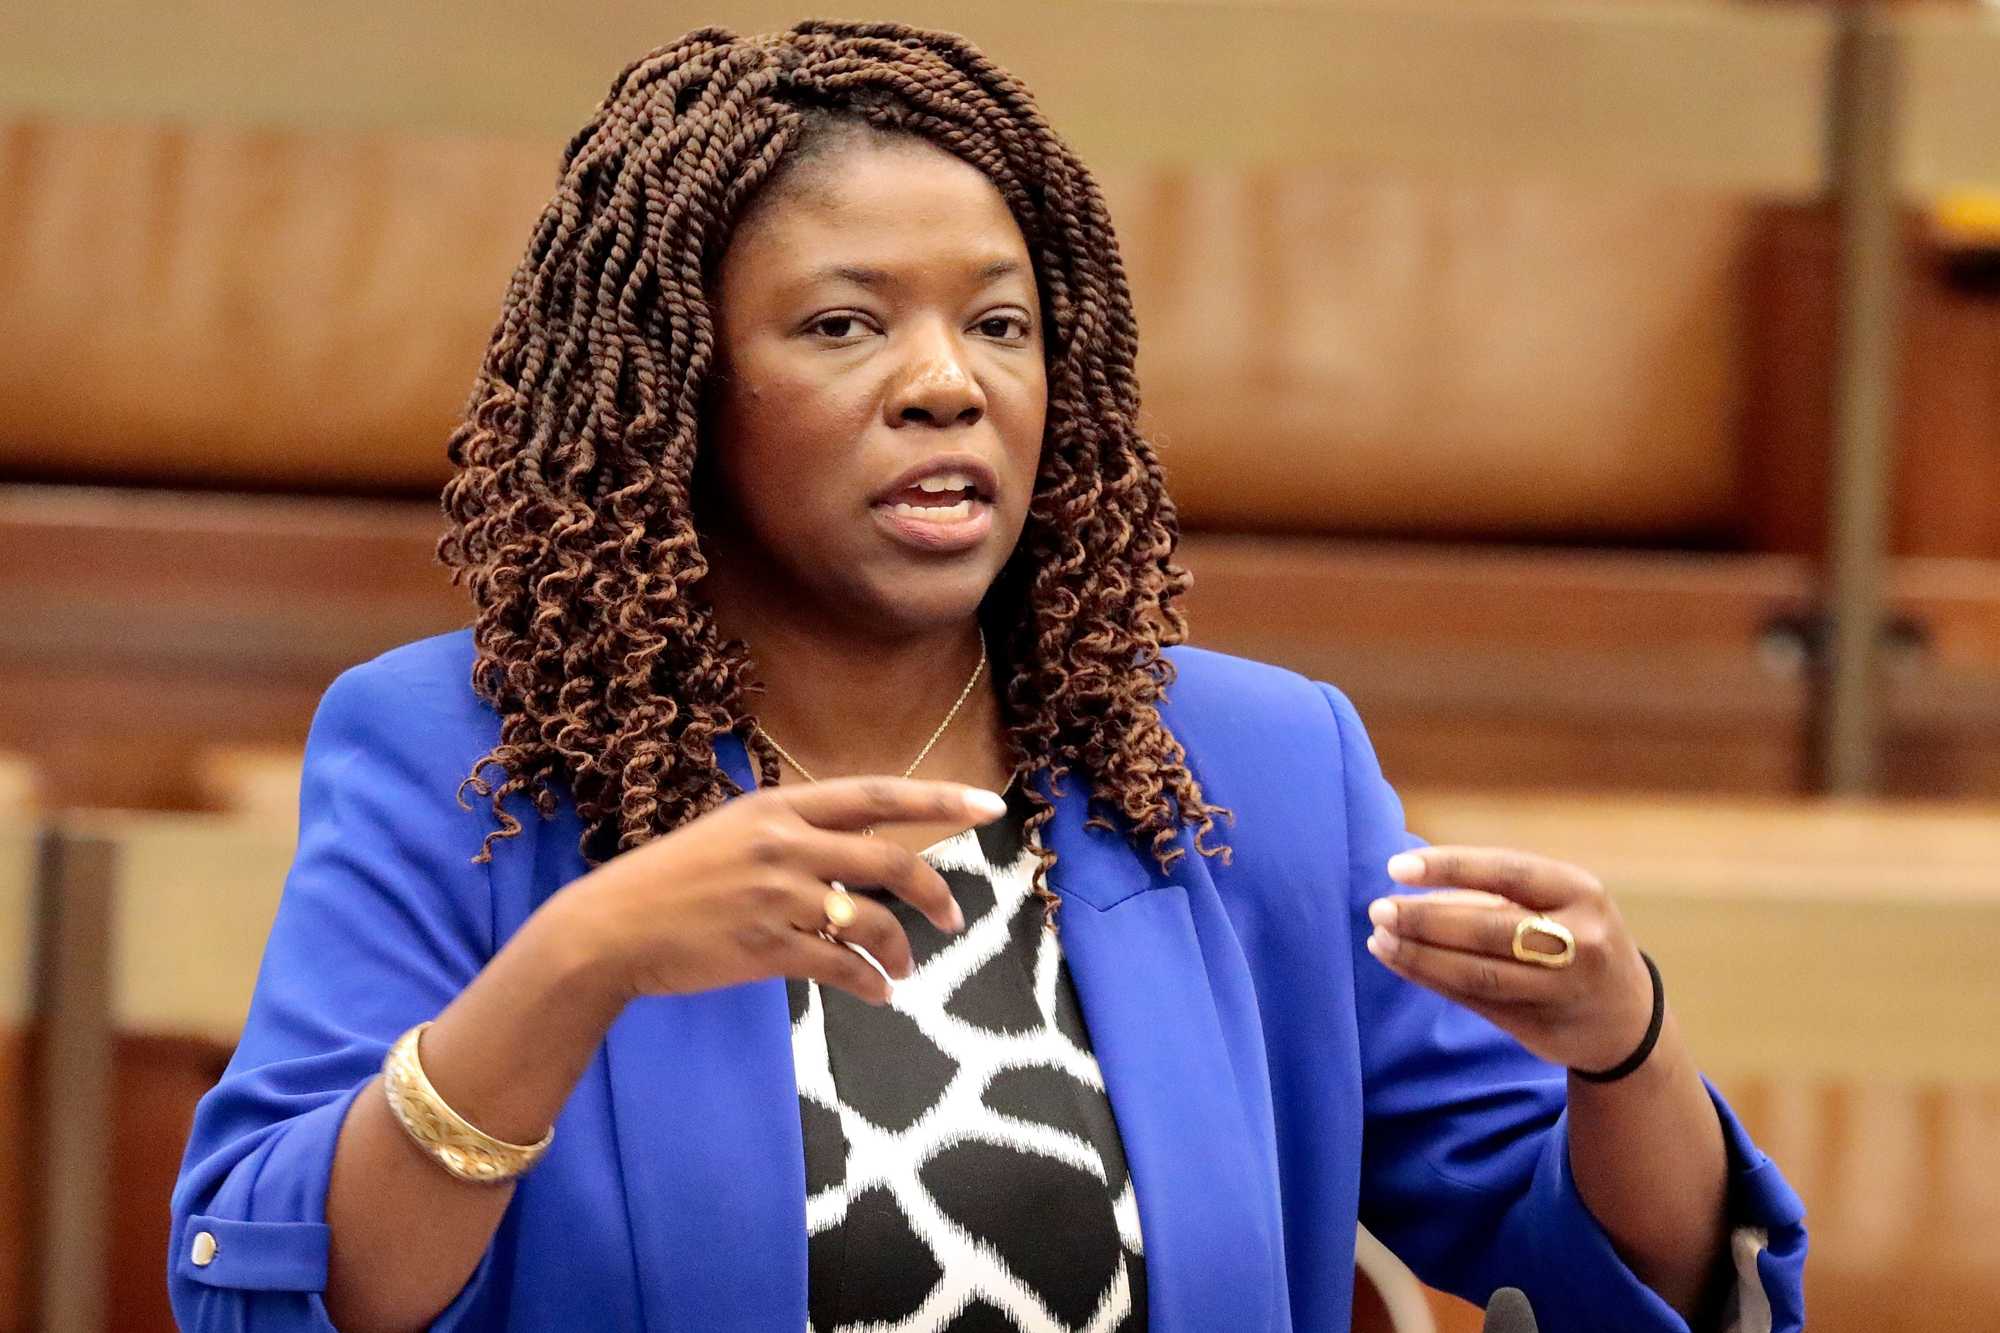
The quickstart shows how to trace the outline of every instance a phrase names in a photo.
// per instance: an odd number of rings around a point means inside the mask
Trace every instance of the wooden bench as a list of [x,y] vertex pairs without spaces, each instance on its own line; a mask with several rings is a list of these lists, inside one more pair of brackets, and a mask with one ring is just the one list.
[[1888,803],[1674,801],[1421,792],[1407,800],[1409,824],[1432,841],[1520,847],[1570,859],[1598,873],[1666,977],[1672,1003],[1697,1057],[1806,1200],[1813,1258],[1807,1280],[1814,1328],[1896,1333],[1986,1326],[2000,1301],[1990,1242],[2000,1231],[2000,923],[2000,806],[1925,806]]

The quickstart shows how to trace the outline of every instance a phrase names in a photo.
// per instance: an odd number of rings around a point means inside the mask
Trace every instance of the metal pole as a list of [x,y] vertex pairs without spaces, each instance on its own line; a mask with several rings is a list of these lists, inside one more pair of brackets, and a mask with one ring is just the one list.
[[1843,16],[1833,100],[1832,165],[1840,217],[1838,357],[1826,604],[1830,622],[1818,720],[1822,789],[1829,794],[1858,795],[1879,792],[1882,772],[1883,705],[1880,664],[1886,599],[1889,493],[1898,377],[1898,291],[1904,260],[1897,178],[1897,45],[1888,19],[1873,6],[1857,5]]

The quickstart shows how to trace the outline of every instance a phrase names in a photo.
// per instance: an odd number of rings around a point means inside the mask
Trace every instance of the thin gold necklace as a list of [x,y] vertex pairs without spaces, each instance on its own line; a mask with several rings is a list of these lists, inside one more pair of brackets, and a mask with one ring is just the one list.
[[[978,682],[987,665],[987,656],[982,632],[980,639],[980,655],[974,671],[949,711],[915,758],[903,772],[902,777],[909,778],[928,755],[952,723]],[[792,767],[809,783],[815,783],[819,780],[813,775],[759,724],[754,724],[755,731]]]

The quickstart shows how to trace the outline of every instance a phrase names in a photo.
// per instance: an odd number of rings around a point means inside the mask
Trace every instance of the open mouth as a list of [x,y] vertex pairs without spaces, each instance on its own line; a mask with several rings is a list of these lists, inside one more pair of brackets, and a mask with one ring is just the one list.
[[898,515],[935,523],[961,522],[969,519],[976,508],[984,503],[972,485],[959,486],[943,489],[930,489],[922,484],[895,493],[881,502],[881,506]]
[[929,488],[915,486],[890,494],[872,507],[892,539],[905,546],[928,552],[950,552],[970,549],[984,540],[992,525],[992,505],[971,487]]

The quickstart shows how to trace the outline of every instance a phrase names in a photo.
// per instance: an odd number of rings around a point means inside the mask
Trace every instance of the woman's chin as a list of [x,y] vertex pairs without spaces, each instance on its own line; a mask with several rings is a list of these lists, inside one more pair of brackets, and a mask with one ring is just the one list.
[[856,611],[887,634],[914,635],[963,625],[975,617],[996,572],[982,567],[887,574],[872,584],[861,601],[868,609]]

